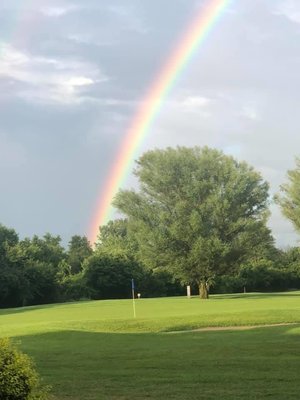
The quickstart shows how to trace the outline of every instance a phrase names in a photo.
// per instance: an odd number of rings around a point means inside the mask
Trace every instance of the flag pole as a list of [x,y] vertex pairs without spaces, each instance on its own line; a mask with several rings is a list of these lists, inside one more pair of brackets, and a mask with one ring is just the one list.
[[132,286],[132,291],[133,307],[133,312],[134,318],[136,318],[136,314],[135,301],[135,290],[134,283],[134,279],[131,280]]

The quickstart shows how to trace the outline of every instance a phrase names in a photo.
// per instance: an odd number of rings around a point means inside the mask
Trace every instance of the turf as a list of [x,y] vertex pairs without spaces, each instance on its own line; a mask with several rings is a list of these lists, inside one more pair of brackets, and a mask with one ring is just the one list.
[[169,333],[173,331],[208,326],[224,326],[300,322],[300,292],[289,293],[236,295],[232,296],[214,296],[208,301],[202,301],[196,298],[145,299],[137,301],[137,320],[132,319],[132,305],[130,301],[110,301],[88,302],[0,311],[1,336],[11,336],[18,339],[23,350],[32,355],[45,382],[52,385],[54,399],[94,400],[109,399],[224,399],[298,399],[300,386],[298,377],[300,368],[300,325],[262,328],[246,331],[225,331]]

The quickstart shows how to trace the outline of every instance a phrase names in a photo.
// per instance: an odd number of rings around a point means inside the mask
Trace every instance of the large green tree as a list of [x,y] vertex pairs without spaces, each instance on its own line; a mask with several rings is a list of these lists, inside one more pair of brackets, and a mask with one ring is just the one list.
[[174,274],[186,282],[198,284],[201,298],[207,298],[210,283],[215,276],[229,272],[250,255],[263,241],[272,242],[270,232],[265,226],[267,216],[268,196],[268,185],[256,171],[244,162],[239,162],[217,150],[197,147],[191,148],[180,147],[175,149],[155,150],[145,153],[137,162],[137,166],[134,172],[140,183],[140,191],[121,190],[115,198],[114,204],[128,219],[129,228],[138,242],[139,257],[148,265],[155,267],[166,267],[172,270]]
[[296,168],[288,171],[288,182],[284,184],[280,187],[281,193],[275,196],[275,201],[280,205],[282,212],[293,224],[297,231],[300,231],[300,158],[296,158]]

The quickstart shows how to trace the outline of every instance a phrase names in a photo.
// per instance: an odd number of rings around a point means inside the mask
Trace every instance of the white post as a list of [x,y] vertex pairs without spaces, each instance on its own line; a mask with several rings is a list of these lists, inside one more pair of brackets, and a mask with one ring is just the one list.
[[134,281],[132,278],[132,291],[133,307],[133,312],[134,318],[136,318],[136,314],[135,303],[135,296],[134,285]]
[[189,284],[187,287],[187,297],[190,298],[191,298],[191,288]]

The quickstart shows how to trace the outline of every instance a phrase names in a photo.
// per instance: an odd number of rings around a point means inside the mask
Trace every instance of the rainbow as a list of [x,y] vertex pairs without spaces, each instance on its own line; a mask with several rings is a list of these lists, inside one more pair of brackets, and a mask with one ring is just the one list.
[[121,185],[130,172],[137,150],[147,134],[152,123],[161,108],[163,101],[173,87],[177,79],[190,61],[195,53],[206,38],[230,3],[230,0],[208,0],[206,6],[202,8],[181,39],[178,45],[173,52],[151,86],[137,111],[121,145],[120,150],[114,163],[115,165],[112,169],[100,194],[96,209],[97,210],[92,220],[89,237],[92,243],[96,242],[99,231],[99,227],[107,222],[112,216],[112,200]]

